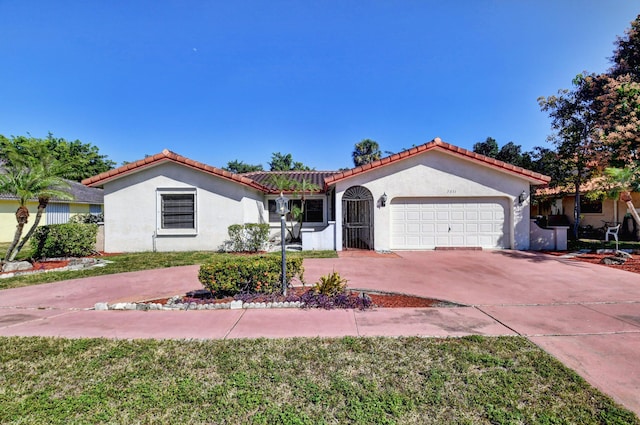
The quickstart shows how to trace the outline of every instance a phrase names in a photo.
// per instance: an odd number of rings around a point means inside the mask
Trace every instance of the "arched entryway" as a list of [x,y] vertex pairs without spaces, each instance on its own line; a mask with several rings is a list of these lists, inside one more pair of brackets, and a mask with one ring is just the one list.
[[364,249],[371,250],[374,248],[373,239],[373,197],[371,193],[367,188],[360,186],[353,186],[346,190],[342,198],[342,215],[343,249]]

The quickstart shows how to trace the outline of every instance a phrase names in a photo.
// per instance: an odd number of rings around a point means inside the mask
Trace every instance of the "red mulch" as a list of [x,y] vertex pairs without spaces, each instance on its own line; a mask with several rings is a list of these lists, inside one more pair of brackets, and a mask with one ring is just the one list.
[[601,264],[600,262],[603,258],[613,256],[613,254],[603,254],[587,253],[573,258],[576,259],[574,260],[598,264],[604,266],[627,271],[635,273],[640,273],[640,256],[632,254],[632,258],[628,259],[624,264],[620,265],[609,265]]
[[[27,270],[22,270],[19,272],[25,272],[43,270],[48,270],[58,268],[65,267],[69,264],[70,260],[63,260],[61,261],[48,261],[36,262],[32,263],[32,268]],[[16,273],[14,272],[2,272],[0,274],[9,273]]]

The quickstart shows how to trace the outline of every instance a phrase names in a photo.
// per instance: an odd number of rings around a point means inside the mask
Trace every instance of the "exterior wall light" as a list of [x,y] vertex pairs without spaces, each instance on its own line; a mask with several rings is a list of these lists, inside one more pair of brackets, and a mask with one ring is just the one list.
[[283,295],[287,296],[286,268],[286,255],[285,238],[286,240],[285,231],[285,225],[286,215],[289,211],[288,207],[289,199],[285,196],[281,192],[279,197],[276,200],[276,211],[281,217],[281,269],[282,289]]
[[386,193],[386,191],[380,198],[380,203],[381,207],[385,207],[388,197]]
[[526,191],[523,190],[518,197],[519,204],[522,205],[525,200],[527,199],[527,195]]

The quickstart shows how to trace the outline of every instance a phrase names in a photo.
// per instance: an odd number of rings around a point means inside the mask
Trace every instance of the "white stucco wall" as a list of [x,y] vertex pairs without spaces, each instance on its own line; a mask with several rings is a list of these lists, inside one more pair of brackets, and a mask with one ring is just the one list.
[[[228,237],[227,227],[232,224],[265,222],[263,196],[261,192],[231,181],[172,163],[164,163],[120,178],[104,185],[105,234],[105,252],[173,251],[200,250],[217,250]],[[194,235],[156,235],[158,227],[158,189],[188,189],[193,187],[196,192],[196,224],[197,230]]]
[[[445,152],[434,150],[351,177],[336,184],[336,245],[338,250],[342,250],[342,196],[347,189],[353,186],[363,186],[370,190],[374,199],[374,242],[375,250],[382,251],[389,250],[391,237],[390,204],[394,198],[419,197],[452,198],[500,198],[506,202],[505,220],[507,220],[508,247],[523,250],[529,248],[529,196],[521,206],[516,198],[524,191],[529,195],[529,182],[525,179]],[[379,201],[384,192],[388,197],[386,206],[382,207]]]

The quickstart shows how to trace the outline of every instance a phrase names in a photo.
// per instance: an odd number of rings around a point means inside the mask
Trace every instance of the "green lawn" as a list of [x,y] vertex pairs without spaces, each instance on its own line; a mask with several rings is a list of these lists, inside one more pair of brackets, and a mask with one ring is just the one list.
[[[19,276],[0,280],[0,289],[5,289],[78,278],[133,271],[153,269],[186,265],[201,264],[236,254],[230,254],[214,252],[195,251],[193,252],[153,252],[133,253],[104,257],[104,259],[114,262],[105,267],[76,271],[68,271],[36,274]],[[304,251],[300,252],[288,252],[286,256],[301,256],[305,258],[330,258],[338,256],[335,251]],[[3,248],[6,252],[6,244],[0,244],[0,253]],[[270,255],[280,255],[280,253],[274,253]]]
[[440,424],[640,424],[636,417],[590,386],[576,374],[523,338],[518,337],[476,338],[369,338],[184,341],[24,338],[0,338],[0,424],[92,423],[192,423],[307,424],[329,423]]

